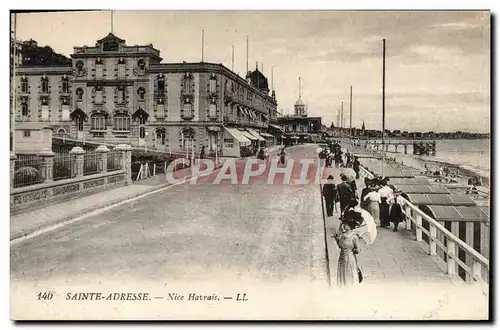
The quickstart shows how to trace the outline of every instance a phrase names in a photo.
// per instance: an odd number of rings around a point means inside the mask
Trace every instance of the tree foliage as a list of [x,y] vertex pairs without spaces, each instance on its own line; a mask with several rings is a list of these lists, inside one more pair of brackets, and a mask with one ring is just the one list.
[[38,45],[37,41],[31,39],[26,41],[21,42],[19,51],[22,53],[22,66],[67,66],[72,64],[71,59],[61,54],[57,53],[49,46],[44,46],[42,47]]

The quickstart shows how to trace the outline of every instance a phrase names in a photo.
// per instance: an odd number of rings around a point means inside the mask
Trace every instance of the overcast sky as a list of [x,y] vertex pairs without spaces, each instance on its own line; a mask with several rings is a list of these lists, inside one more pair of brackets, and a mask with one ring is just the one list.
[[[213,11],[197,12],[175,11],[115,11],[114,16],[114,33],[130,45],[151,43],[160,51],[164,62],[201,62],[201,29],[205,30],[205,61],[223,64],[231,69],[231,47],[235,47],[234,71],[244,76],[246,64],[246,35],[250,36],[249,68],[254,69],[257,61],[271,83],[271,66],[274,66],[274,84],[280,109],[290,113],[299,94],[298,79],[302,76],[302,97],[308,105],[309,116],[322,116],[325,124],[336,123],[337,112],[344,100],[345,124],[349,126],[349,86],[353,85],[353,126],[360,127],[364,119],[367,129],[381,129],[382,39],[386,37],[386,128],[391,129],[428,131],[449,131],[462,130],[484,132],[490,132],[490,23],[489,12],[410,12],[259,11]],[[111,16],[109,12],[18,14],[17,37],[23,40],[33,38],[43,45],[48,45],[67,56],[73,52],[73,46],[92,45],[111,31]]]

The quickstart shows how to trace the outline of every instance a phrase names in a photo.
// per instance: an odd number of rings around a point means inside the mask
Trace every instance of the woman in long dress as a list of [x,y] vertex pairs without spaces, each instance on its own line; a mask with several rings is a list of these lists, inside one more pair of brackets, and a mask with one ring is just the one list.
[[367,210],[372,216],[377,226],[381,226],[380,219],[380,207],[381,199],[380,195],[376,189],[372,188],[369,193],[365,194],[364,200],[367,204]]
[[346,221],[341,226],[341,233],[336,237],[338,245],[340,249],[337,271],[337,286],[341,288],[355,285],[359,283],[358,276],[358,271],[357,260],[355,256],[359,251],[358,248],[358,236],[353,231],[355,224],[350,221]]

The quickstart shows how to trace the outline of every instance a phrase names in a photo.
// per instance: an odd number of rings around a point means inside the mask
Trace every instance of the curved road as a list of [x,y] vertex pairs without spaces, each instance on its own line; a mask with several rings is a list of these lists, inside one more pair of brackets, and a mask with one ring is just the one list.
[[[125,277],[141,280],[182,281],[212,281],[223,278],[229,281],[248,279],[269,282],[283,282],[288,280],[305,279],[318,283],[327,283],[324,250],[323,226],[318,184],[288,185],[279,183],[284,174],[277,174],[276,184],[267,184],[267,170],[261,176],[251,179],[248,185],[232,185],[227,180],[217,185],[212,183],[218,172],[199,180],[198,184],[183,184],[112,209],[24,242],[11,246],[11,275],[13,282],[53,280],[65,280],[91,278],[111,279]],[[291,180],[297,180],[301,170],[296,164],[303,158],[315,159],[314,146],[306,145],[289,149],[289,157],[296,159]],[[316,164],[312,164],[307,177],[314,177],[317,169]],[[245,165],[240,159],[237,163],[237,169],[240,174]]]

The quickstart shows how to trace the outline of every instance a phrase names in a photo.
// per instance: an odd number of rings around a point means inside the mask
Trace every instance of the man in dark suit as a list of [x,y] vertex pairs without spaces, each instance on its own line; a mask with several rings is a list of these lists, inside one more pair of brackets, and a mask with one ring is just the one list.
[[329,175],[327,179],[328,181],[323,187],[323,196],[325,200],[327,216],[332,218],[333,214],[333,210],[336,202],[337,195],[337,192],[336,187],[334,183],[334,179],[332,175]]

